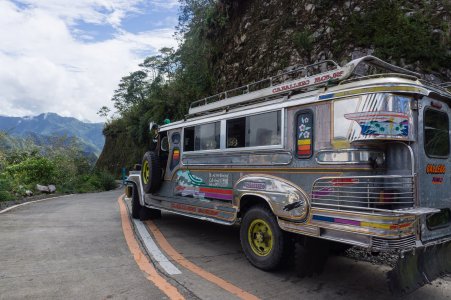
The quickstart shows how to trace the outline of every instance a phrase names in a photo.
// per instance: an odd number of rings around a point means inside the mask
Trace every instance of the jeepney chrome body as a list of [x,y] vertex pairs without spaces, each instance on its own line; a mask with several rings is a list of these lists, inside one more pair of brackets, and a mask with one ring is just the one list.
[[[451,94],[443,89],[420,80],[419,75],[370,58],[375,65],[401,74],[386,74],[348,79],[357,65],[365,59],[355,61],[342,68],[324,72],[313,83],[313,78],[296,78],[290,83],[275,83],[271,80],[264,90],[252,91],[252,86],[243,87],[241,95],[222,94],[195,102],[185,120],[162,126],[159,132],[165,132],[169,139],[168,161],[164,171],[164,181],[159,191],[153,194],[146,194],[138,187],[141,205],[169,211],[192,217],[230,225],[240,223],[241,211],[248,203],[259,201],[268,205],[276,216],[281,229],[291,232],[355,245],[378,251],[411,249],[434,240],[451,238],[451,226],[449,222],[438,228],[428,228],[427,218],[441,210],[451,209],[451,157],[427,156],[423,143],[425,139],[424,116],[427,110],[433,110],[451,119]],[[220,142],[205,144],[215,149],[187,150],[191,133],[199,126],[218,123]],[[239,131],[237,124],[251,124],[262,125],[261,134],[254,137],[268,136],[267,144],[231,148],[238,143],[228,132]],[[141,187],[139,172],[130,172],[129,183]],[[279,133],[275,135],[268,125],[276,114]],[[330,86],[321,78],[336,79],[336,85]],[[258,117],[268,113],[268,124],[264,124]],[[176,144],[170,138],[178,134],[182,139]],[[177,150],[181,157],[176,162],[173,154]],[[313,84],[301,84],[302,80],[310,80]]]

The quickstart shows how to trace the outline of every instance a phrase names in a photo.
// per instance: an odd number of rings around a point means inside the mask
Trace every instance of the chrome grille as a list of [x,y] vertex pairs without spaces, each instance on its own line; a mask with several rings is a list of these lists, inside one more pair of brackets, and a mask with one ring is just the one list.
[[395,176],[367,176],[345,177],[328,177],[320,178],[314,183],[311,196],[312,202],[312,207],[349,211],[381,212],[410,207],[414,206],[414,180],[412,176]]
[[411,248],[415,246],[416,239],[415,236],[410,236],[406,237],[397,239],[388,239],[373,237],[371,241],[371,249],[378,250],[400,250],[407,249]]

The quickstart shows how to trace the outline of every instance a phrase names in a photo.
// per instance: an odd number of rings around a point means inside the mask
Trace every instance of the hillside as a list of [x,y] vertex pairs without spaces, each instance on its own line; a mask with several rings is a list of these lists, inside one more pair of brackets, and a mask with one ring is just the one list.
[[292,66],[309,64],[329,59],[334,60],[341,64],[365,55],[373,55],[395,64],[424,74],[425,79],[436,82],[451,82],[451,1],[359,0],[336,1],[328,0],[313,1],[305,0],[180,0],[182,5],[177,35],[181,40],[178,50],[163,48],[158,55],[146,58],[137,71],[123,77],[112,100],[120,117],[105,128],[106,144],[115,146],[105,148],[98,162],[99,167],[111,170],[112,166],[120,165],[130,167],[141,160],[142,155],[149,143],[148,123],[153,120],[161,124],[164,119],[178,120],[183,118],[190,103],[200,98],[266,78]]
[[341,64],[365,55],[373,55],[401,66],[424,74],[431,82],[451,81],[451,1],[360,0],[344,1],[273,0],[257,1],[246,1],[224,1],[220,6],[221,15],[228,21],[210,31],[208,37],[219,51],[213,52],[210,58],[213,72],[218,81],[216,88],[219,91],[266,78],[289,66],[310,64],[329,59],[334,60]]
[[[38,145],[43,145],[48,143],[56,136],[76,137],[82,145],[84,152],[94,153],[98,156],[103,148],[104,142],[104,137],[102,133],[104,125],[101,123],[86,123],[70,117],[63,117],[53,113],[47,113],[36,116],[20,117],[14,117],[0,116],[0,131],[5,132],[14,137],[26,138]],[[8,148],[7,140],[3,140],[3,145],[0,146]],[[18,143],[21,139],[15,139],[13,143]]]

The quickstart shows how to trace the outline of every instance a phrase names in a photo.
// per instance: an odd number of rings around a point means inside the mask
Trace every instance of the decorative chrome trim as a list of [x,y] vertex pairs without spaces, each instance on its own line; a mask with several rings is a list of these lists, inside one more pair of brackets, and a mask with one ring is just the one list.
[[315,159],[318,164],[329,165],[350,165],[365,164],[369,164],[372,162],[368,161],[354,161],[356,162],[349,161],[345,162],[343,161],[339,161],[333,162],[335,161],[328,162],[319,160],[318,158],[321,153],[328,153],[326,152],[332,153],[353,152],[360,152],[377,153],[382,154],[385,161],[385,154],[383,151],[370,149],[369,149],[347,148],[349,149],[335,149],[337,150],[331,149],[319,150],[315,155]]
[[[415,204],[415,199],[414,176],[389,175],[383,176],[361,176],[339,177],[322,177],[315,180],[312,187],[311,200],[312,207],[321,208],[321,207],[339,211],[382,212],[393,214],[394,209],[387,209],[371,207],[374,204],[381,204],[375,201],[370,201],[371,198],[377,198],[377,190],[394,189],[404,189],[405,191],[387,193],[396,197],[395,201],[384,202],[384,205],[389,205],[404,204],[413,207]],[[378,180],[391,179],[395,180],[397,179],[402,181],[396,183],[384,182],[371,182],[370,179]],[[405,179],[410,181],[411,187],[405,187]],[[360,207],[351,203],[361,203]],[[375,184],[383,186],[369,186]],[[360,199],[367,199],[367,201],[360,201]],[[359,182],[362,180],[369,180],[365,182]],[[365,186],[352,186],[360,184]],[[396,201],[396,199],[400,199],[403,201]],[[369,190],[374,188],[374,192]],[[336,182],[336,186],[332,185]],[[356,199],[359,201],[352,201]],[[346,194],[345,196],[340,194]],[[356,196],[361,195],[362,197]]]
[[130,180],[138,186],[139,186],[139,191],[138,189],[139,196],[139,200],[141,205],[143,206],[145,205],[144,196],[145,195],[142,184],[141,183],[141,177],[140,173],[138,174],[130,174],[128,177],[128,179],[135,177],[137,177],[137,182],[133,180]]
[[[270,152],[256,152],[248,151],[247,147],[245,152],[240,148],[241,151],[216,151],[212,152],[209,150],[208,152],[204,151],[194,153],[190,152],[183,157],[182,156],[181,164],[184,166],[258,166],[283,166],[291,164],[293,157],[291,151],[276,151],[279,150],[284,150],[279,148],[274,148],[274,151]],[[221,163],[217,162],[213,163],[186,163],[184,159],[194,159],[199,157],[203,157],[207,156],[212,156],[217,157],[218,154],[222,157],[226,157],[230,156],[233,157],[250,155],[255,156],[260,156],[269,155],[267,156],[276,155],[288,155],[289,157],[288,161],[284,162],[277,163],[261,163],[257,164],[243,163]],[[264,151],[269,149],[265,148]]]

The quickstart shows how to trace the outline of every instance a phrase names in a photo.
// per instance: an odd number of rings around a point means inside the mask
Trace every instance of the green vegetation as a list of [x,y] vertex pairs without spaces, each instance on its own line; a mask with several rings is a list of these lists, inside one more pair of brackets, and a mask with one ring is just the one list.
[[374,55],[383,59],[399,61],[403,59],[408,63],[420,61],[427,71],[436,70],[442,67],[451,68],[451,56],[448,52],[450,42],[448,33],[450,24],[439,19],[431,19],[433,5],[429,2],[424,1],[422,9],[416,10],[409,8],[409,1],[401,1],[383,0],[370,3],[364,11],[352,13],[347,22],[340,24],[336,32],[340,32],[338,44],[345,44],[351,41],[357,46],[375,48]]
[[[76,139],[63,137],[55,138],[52,144],[42,147],[37,146],[29,141],[14,142],[13,144],[22,146],[8,149],[1,148],[0,153],[0,201],[14,200],[25,195],[27,190],[34,191],[36,184],[45,185],[53,184],[57,187],[57,191],[61,193],[73,193],[97,191],[110,190],[115,188],[115,181],[113,176],[108,173],[94,170],[92,159],[81,151],[81,145]],[[4,133],[0,133],[0,143],[4,140],[12,141],[16,140]]]
[[300,53],[304,53],[308,55],[310,55],[310,54],[313,49],[313,39],[308,31],[303,31],[299,32],[295,32],[293,35],[293,41],[295,46],[299,52]]

